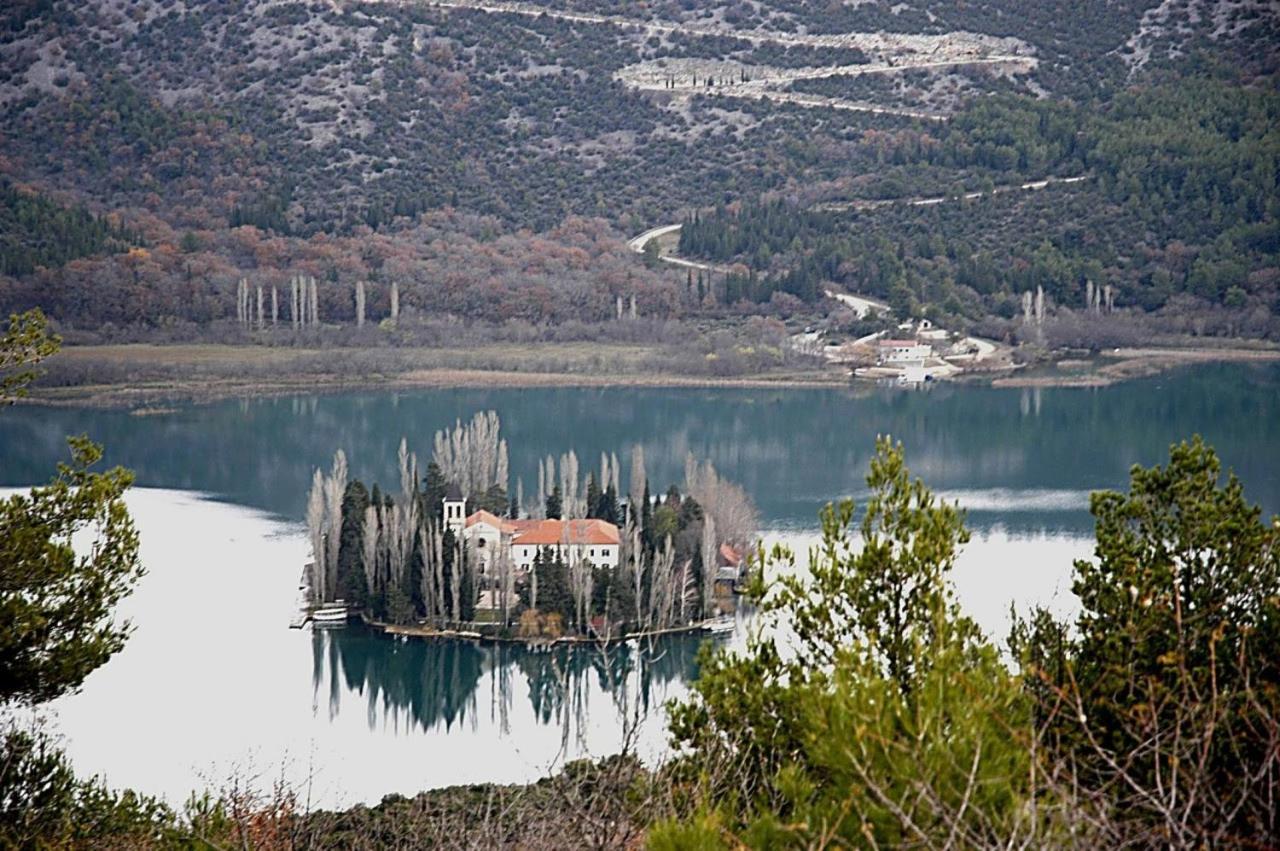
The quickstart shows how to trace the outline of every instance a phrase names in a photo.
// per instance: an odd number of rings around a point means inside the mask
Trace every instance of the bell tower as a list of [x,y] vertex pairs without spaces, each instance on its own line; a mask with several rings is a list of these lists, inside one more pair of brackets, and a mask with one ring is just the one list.
[[461,491],[456,485],[450,484],[443,499],[443,515],[445,527],[454,532],[455,536],[460,536],[466,523],[465,515],[466,503]]

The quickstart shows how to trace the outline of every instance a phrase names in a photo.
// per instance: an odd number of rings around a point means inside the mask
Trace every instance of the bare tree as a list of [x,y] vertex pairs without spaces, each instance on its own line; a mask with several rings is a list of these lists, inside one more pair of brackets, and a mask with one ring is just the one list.
[[560,458],[560,481],[562,501],[562,519],[577,519],[585,517],[586,512],[585,499],[580,495],[579,468],[578,460],[575,451],[571,450]]
[[390,319],[394,322],[398,319],[400,308],[400,299],[398,283],[393,280],[390,293]]
[[325,534],[325,481],[323,472],[317,468],[313,474],[312,487],[308,499],[306,515],[309,536],[312,552],[312,565],[310,587],[311,602],[316,603],[325,602],[328,598],[326,561],[327,553]]
[[427,620],[437,622],[446,618],[445,603],[445,587],[443,569],[443,531],[430,517],[425,517],[420,520],[419,534],[422,541],[422,550],[424,563],[421,580],[421,590]]
[[620,562],[629,573],[633,588],[636,611],[636,626],[642,628],[645,622],[644,614],[645,610],[643,595],[646,570],[643,550],[640,539],[640,531],[634,520],[634,512],[629,512],[621,541],[620,552],[621,557]]
[[366,507],[363,528],[362,553],[362,564],[368,597],[373,598],[380,590],[378,586],[378,566],[377,561],[380,530],[378,520],[378,508],[371,504]]
[[634,519],[638,527],[643,515],[642,504],[647,486],[647,474],[644,456],[643,447],[637,443],[632,452],[632,462],[629,486],[629,513]]
[[327,476],[319,469],[315,469],[306,512],[309,538],[312,546],[311,598],[313,603],[323,603],[331,600],[336,589],[336,575],[342,518],[341,505],[347,482],[347,461],[341,449],[335,453],[332,472]]
[[416,492],[418,478],[416,454],[410,453],[407,446],[407,439],[403,437],[398,448],[397,458],[402,502],[410,502]]
[[701,552],[703,571],[703,616],[709,618],[714,616],[716,607],[715,596],[715,588],[718,563],[718,545],[715,520],[711,514],[704,514],[701,542]]
[[341,536],[342,514],[342,502],[347,484],[348,472],[347,460],[344,451],[340,449],[335,452],[332,469],[325,485],[325,521],[327,538],[326,575],[326,586],[331,593],[336,593],[336,578]]
[[674,549],[671,538],[667,536],[663,549],[655,552],[650,571],[650,589],[648,622],[652,628],[659,629],[667,628],[673,624],[678,594],[680,589],[679,576],[674,569]]
[[540,459],[537,464],[538,476],[538,485],[536,503],[531,512],[530,517],[537,519],[545,518],[545,506],[548,493],[546,485],[546,479],[545,466]]
[[506,442],[500,438],[500,420],[495,411],[477,412],[469,423],[455,422],[455,427],[437,432],[433,444],[433,459],[448,481],[456,483],[466,497],[482,493],[494,485],[500,486],[505,491],[508,484],[508,454]]
[[753,542],[758,526],[758,517],[753,502],[741,487],[722,479],[709,461],[699,465],[690,452],[686,457],[685,491],[695,499],[702,508],[705,514],[714,518],[714,528],[720,541],[726,541],[738,547],[748,546]]
[[508,447],[505,440],[500,440],[498,444],[496,467],[493,478],[495,484],[499,485],[504,492],[508,492],[509,476],[509,460]]
[[498,602],[502,615],[502,624],[509,624],[511,605],[515,597],[515,578],[514,565],[510,557],[509,551],[504,548],[499,548],[498,552],[494,555]]
[[237,320],[242,326],[247,327],[252,323],[252,315],[250,288],[247,278],[242,277],[238,280],[237,289]]
[[455,543],[454,568],[450,573],[451,587],[451,601],[452,605],[451,620],[456,623],[461,621],[461,600],[462,588],[461,577],[464,554],[460,540]]
[[366,302],[365,283],[363,280],[357,280],[355,287],[355,300],[357,327],[362,328],[365,323]]
[[579,631],[585,631],[589,620],[593,590],[593,564],[582,553],[574,554],[572,530],[575,524],[572,520],[563,525],[562,550],[569,561],[568,567],[570,588],[575,604],[576,625]]

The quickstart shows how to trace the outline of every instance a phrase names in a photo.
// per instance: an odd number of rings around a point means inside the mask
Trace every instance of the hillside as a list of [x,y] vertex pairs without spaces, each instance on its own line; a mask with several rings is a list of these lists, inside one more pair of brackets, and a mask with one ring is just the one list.
[[[237,281],[280,290],[297,273],[317,277],[324,321],[353,321],[356,281],[371,283],[369,313],[386,317],[393,282],[406,311],[500,322],[608,321],[634,295],[643,314],[671,320],[725,309],[696,296],[685,277],[645,267],[625,250],[624,238],[697,209],[774,199],[904,197],[1034,179],[1082,163],[1074,151],[1009,162],[999,155],[937,157],[938,146],[981,148],[981,107],[992,95],[1013,100],[1024,113],[1039,101],[1063,105],[1063,121],[1078,121],[1070,105],[1108,104],[1127,86],[1216,74],[1228,88],[1257,85],[1275,67],[1276,19],[1266,2],[1199,3],[1143,0],[1086,4],[997,0],[968,3],[650,2],[641,4],[588,0],[546,5],[458,0],[391,3],[226,2],[33,0],[0,10],[0,110],[5,126],[0,165],[6,196],[29,198],[56,222],[95,217],[97,235],[66,231],[71,246],[51,252],[27,225],[4,220],[0,310],[44,305],[58,321],[82,328],[191,325],[191,334],[235,318]],[[1000,305],[959,293],[974,318]],[[1113,242],[1124,220],[1099,222]],[[1152,299],[1126,298],[1125,306],[1153,308]]]

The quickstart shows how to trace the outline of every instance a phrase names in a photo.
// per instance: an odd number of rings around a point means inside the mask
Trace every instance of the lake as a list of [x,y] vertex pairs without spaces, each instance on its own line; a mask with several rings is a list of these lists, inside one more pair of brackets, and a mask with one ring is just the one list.
[[311,472],[344,448],[356,477],[393,484],[396,450],[402,435],[426,462],[433,432],[484,409],[498,410],[511,451],[511,472],[534,494],[537,459],[573,448],[589,469],[605,450],[618,452],[625,474],[633,446],[643,446],[654,491],[680,480],[687,452],[707,459],[755,496],[768,537],[804,547],[814,539],[817,511],[826,501],[865,493],[863,479],[877,433],[903,440],[910,468],[943,496],[961,501],[974,535],[954,573],[960,601],[990,633],[1003,638],[1009,604],[1041,603],[1070,614],[1070,562],[1091,553],[1090,490],[1125,487],[1130,465],[1164,463],[1170,443],[1200,433],[1243,480],[1247,495],[1270,513],[1280,510],[1280,365],[1208,365],[1107,388],[1013,389],[941,385],[920,391],[879,388],[759,390],[755,389],[559,388],[352,393],[177,406],[172,412],[138,417],[126,411],[21,406],[0,411],[0,486],[24,486],[46,479],[65,452],[64,435],[82,432],[105,444],[107,460],[136,470],[138,486],[130,496],[149,573],[121,609],[137,626],[126,649],[50,710],[77,769],[181,803],[190,790],[255,778],[261,786],[281,775],[302,786],[313,804],[347,804],[456,783],[529,781],[578,756],[602,756],[626,745],[653,759],[665,750],[663,702],[683,695],[696,670],[697,639],[680,639],[603,654],[583,649],[541,653],[460,643],[399,642],[358,630],[288,630],[307,550],[302,519]]

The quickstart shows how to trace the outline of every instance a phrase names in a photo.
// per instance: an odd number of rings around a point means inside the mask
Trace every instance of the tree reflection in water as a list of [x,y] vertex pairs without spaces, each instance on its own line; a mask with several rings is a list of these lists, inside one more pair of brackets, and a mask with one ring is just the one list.
[[[585,735],[589,714],[606,708],[590,704],[594,694],[608,695],[610,712],[624,730],[653,709],[666,683],[691,680],[697,674],[696,655],[702,636],[673,636],[650,642],[631,642],[604,648],[593,645],[561,645],[536,651],[515,643],[494,645],[462,640],[396,640],[359,626],[336,630],[312,629],[314,710],[325,694],[329,719],[337,718],[346,693],[364,696],[370,730],[389,723],[397,731],[449,729],[456,723],[493,724],[500,735],[509,735],[512,702],[520,697],[518,685],[523,681],[537,724],[560,727],[563,742]],[[485,719],[477,705],[482,682],[487,683],[489,710]]]

